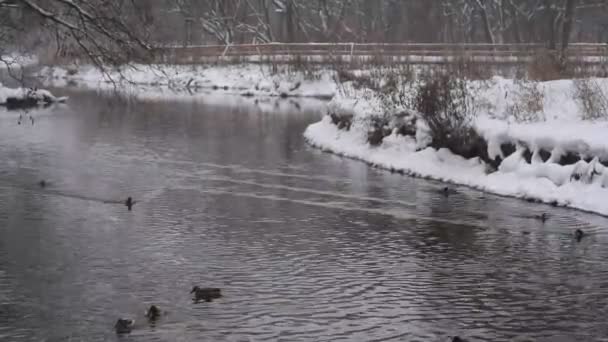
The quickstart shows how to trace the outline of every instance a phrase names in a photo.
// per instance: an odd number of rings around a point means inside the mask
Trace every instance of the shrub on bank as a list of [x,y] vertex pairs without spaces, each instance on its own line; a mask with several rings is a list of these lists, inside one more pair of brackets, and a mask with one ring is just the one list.
[[340,107],[341,106],[328,106],[327,114],[330,118],[333,124],[337,126],[339,129],[350,130],[352,125],[354,116],[353,112]]
[[391,130],[389,125],[390,121],[389,115],[383,115],[381,116],[370,116],[367,124],[368,128],[367,139],[368,143],[372,146],[376,146],[380,145],[385,137],[391,134]]
[[544,104],[544,94],[538,87],[538,83],[534,81],[516,81],[517,89],[512,95],[512,100],[507,106],[505,110],[506,114],[514,118],[516,122],[527,123],[545,121]]
[[472,126],[472,121],[476,114],[477,109],[474,97],[469,88],[467,79],[455,77],[447,74],[443,74],[428,78],[420,83],[415,92],[412,105],[415,110],[420,113],[421,117],[427,125],[432,139],[431,146],[435,148],[448,148],[454,153],[466,157],[470,156],[472,151],[478,149],[477,145],[481,139]]
[[574,98],[580,108],[583,121],[584,120],[594,120],[608,117],[608,95],[602,88],[595,79],[579,79],[574,81]]

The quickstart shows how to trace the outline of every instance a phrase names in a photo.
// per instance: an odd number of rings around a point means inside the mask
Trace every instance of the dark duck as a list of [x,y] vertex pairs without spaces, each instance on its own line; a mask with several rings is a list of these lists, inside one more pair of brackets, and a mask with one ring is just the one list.
[[157,320],[161,315],[161,311],[160,310],[156,305],[152,305],[146,312],[146,318],[147,316],[148,320],[153,321]]
[[547,221],[548,217],[546,213],[542,213],[541,215],[537,215],[533,217],[538,220],[539,220],[544,223],[545,222]]
[[130,319],[125,319],[121,318],[119,319],[118,319],[114,327],[116,331],[117,334],[126,334],[131,332],[134,324],[134,320]]
[[194,286],[191,292],[192,295],[193,293],[193,300],[196,302],[203,300],[206,302],[210,302],[214,299],[216,299],[222,297],[221,290],[222,289],[216,288],[202,288],[198,286]]
[[584,236],[584,232],[580,229],[577,229],[575,232],[575,239],[578,241],[576,242],[580,242]]
[[132,208],[136,202],[131,198],[133,197],[128,197],[126,201],[125,200],[125,205],[126,205],[129,211],[133,210],[132,209]]
[[448,187],[444,187],[441,192],[445,197],[448,197],[450,195],[458,193],[456,191],[456,190],[451,189]]

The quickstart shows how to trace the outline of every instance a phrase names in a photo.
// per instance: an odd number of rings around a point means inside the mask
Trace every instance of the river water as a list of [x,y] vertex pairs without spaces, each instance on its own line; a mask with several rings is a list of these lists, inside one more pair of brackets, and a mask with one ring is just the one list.
[[[50,108],[19,119],[19,113],[0,113],[0,341],[447,341],[456,334],[477,341],[593,341],[608,336],[605,317],[608,312],[607,219],[593,215],[484,194],[464,188],[446,199],[439,192],[443,184],[372,169],[365,164],[323,153],[308,146],[301,136],[307,125],[320,119],[319,110],[292,102],[239,105],[234,98],[224,98],[225,106],[203,101],[117,101],[93,92],[61,90],[71,96],[69,105]],[[221,287],[225,297],[210,303],[192,303],[189,292],[193,285]],[[117,337],[112,328],[118,317],[134,318],[137,322],[131,335]],[[166,313],[155,325],[148,324],[142,312],[153,303]],[[129,195],[138,201],[131,213],[120,203]],[[577,227],[588,234],[579,244],[571,236]],[[551,216],[545,224],[531,218],[543,212]],[[43,178],[48,184],[44,189],[37,185]]]

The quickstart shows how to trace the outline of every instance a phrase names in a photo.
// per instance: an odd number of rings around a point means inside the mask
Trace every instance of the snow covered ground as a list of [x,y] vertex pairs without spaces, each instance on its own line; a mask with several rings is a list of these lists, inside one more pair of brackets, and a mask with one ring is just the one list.
[[0,82],[0,104],[5,104],[9,98],[21,100],[30,99],[35,103],[59,103],[66,102],[68,98],[66,97],[57,97],[53,95],[50,91],[43,89],[12,88],[3,86]]
[[219,66],[155,65],[134,65],[117,70],[108,70],[104,74],[94,67],[88,66],[73,68],[44,68],[39,73],[41,77],[54,83],[63,82],[69,82],[81,85],[102,88],[111,88],[116,85],[129,88],[130,86],[164,88],[186,91],[214,90],[218,92],[232,95],[278,97],[291,97],[329,99],[333,98],[336,93],[336,86],[330,74],[321,72],[307,75],[301,72],[287,72],[273,71],[268,65],[249,65],[237,66]]
[[25,89],[21,88],[13,88],[7,87],[1,84],[0,82],[0,103],[5,103],[7,98],[10,97],[20,97],[25,96],[26,92],[27,92]]
[[[428,141],[424,125],[418,120],[416,136],[403,136],[395,133],[385,138],[380,146],[372,147],[367,141],[368,127],[365,123],[368,116],[403,110],[398,106],[387,102],[374,87],[354,86],[354,81],[339,81],[335,71],[321,69],[309,74],[302,71],[274,70],[264,65],[196,66],[149,66],[138,65],[118,71],[114,70],[104,74],[92,67],[64,68],[45,68],[40,74],[55,84],[70,83],[104,89],[116,87],[130,90],[138,96],[146,98],[191,98],[191,92],[205,92],[204,98],[222,104],[222,94],[242,95],[244,99],[249,98],[293,97],[326,99],[333,98],[328,107],[333,111],[349,112],[354,116],[351,130],[339,129],[328,116],[308,127],[304,135],[309,143],[326,151],[361,160],[376,166],[412,175],[430,178],[467,186],[498,194],[536,200],[608,215],[608,171],[604,167],[608,162],[608,121],[602,119],[591,121],[582,119],[583,114],[580,103],[575,98],[576,87],[572,80],[531,83],[527,84],[498,77],[475,84],[476,103],[480,104],[472,125],[488,144],[488,153],[491,157],[500,156],[503,160],[496,171],[489,172],[487,166],[477,158],[467,160],[445,149],[437,150],[427,147]],[[520,104],[529,100],[531,92],[542,108],[531,111]],[[561,166],[559,162],[566,153],[583,159]],[[595,83],[608,97],[608,79],[595,79]],[[500,147],[503,143],[517,147],[514,153],[506,156]],[[369,71],[357,71],[356,75],[374,75]],[[521,116],[529,118],[528,122],[522,122]],[[387,80],[380,80],[381,87]]]

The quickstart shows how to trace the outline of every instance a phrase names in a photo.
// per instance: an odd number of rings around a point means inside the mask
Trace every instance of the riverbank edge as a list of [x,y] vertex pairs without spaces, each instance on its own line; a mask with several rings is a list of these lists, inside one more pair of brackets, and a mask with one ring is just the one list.
[[[330,104],[326,116],[320,121],[309,126],[303,135],[309,144],[326,152],[366,162],[367,164],[394,172],[465,186],[489,193],[600,214],[608,216],[608,205],[603,203],[608,196],[608,140],[604,133],[608,128],[607,117],[585,119],[575,94],[578,80],[561,80],[531,83],[535,92],[541,94],[539,113],[525,113],[535,115],[536,119],[530,122],[519,122],[511,117],[507,109],[518,105],[516,96],[509,95],[531,86],[519,84],[516,80],[495,77],[485,81],[472,81],[476,101],[485,105],[469,124],[479,137],[470,155],[458,155],[459,147],[431,147],[433,138],[425,121],[425,115],[386,101],[382,92],[374,89],[357,89],[347,84],[350,89],[336,97]],[[608,79],[591,79],[602,87],[608,90]]]

